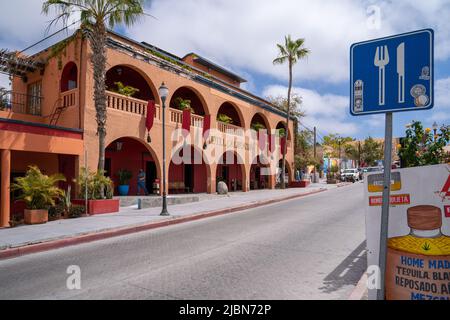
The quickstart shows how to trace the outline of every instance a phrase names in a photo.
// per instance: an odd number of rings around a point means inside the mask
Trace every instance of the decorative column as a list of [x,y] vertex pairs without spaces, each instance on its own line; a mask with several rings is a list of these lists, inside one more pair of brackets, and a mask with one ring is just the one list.
[[10,215],[10,182],[11,160],[11,150],[1,150],[1,191],[0,223],[0,227],[9,227]]

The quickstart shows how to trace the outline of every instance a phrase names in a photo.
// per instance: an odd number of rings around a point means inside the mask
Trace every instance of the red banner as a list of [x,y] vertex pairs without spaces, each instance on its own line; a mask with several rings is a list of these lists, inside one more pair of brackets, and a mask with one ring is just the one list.
[[275,134],[270,134],[269,137],[269,152],[272,153],[275,151],[276,143],[276,139],[277,135]]
[[282,137],[280,140],[281,152],[282,155],[286,153],[285,149],[286,145],[286,137]]
[[191,120],[191,114],[190,110],[186,109],[187,110],[183,110],[183,120],[182,122],[183,136],[187,137],[186,136],[190,134]]
[[152,128],[154,123],[154,120],[156,112],[156,106],[154,101],[150,100],[148,103],[147,108],[146,127],[149,132]]
[[203,132],[203,136],[205,140],[208,139],[210,131],[209,133],[209,131],[211,127],[211,116],[209,115],[205,115],[204,117]]
[[266,130],[262,130],[258,131],[258,135],[257,133],[259,147],[261,151],[265,150],[265,149],[267,142],[267,134]]

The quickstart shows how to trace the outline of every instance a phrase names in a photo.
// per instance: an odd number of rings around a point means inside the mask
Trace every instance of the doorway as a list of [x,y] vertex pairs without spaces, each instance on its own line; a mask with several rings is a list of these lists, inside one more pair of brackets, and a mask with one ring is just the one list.
[[153,184],[154,182],[157,178],[157,172],[156,163],[152,161],[147,161],[146,164],[146,185],[147,189],[151,195],[153,192]]
[[194,188],[194,176],[193,174],[194,170],[194,166],[191,164],[186,164],[184,167],[184,171],[185,187],[189,189],[189,192],[193,192]]
[[223,181],[225,181],[227,185],[229,190],[231,190],[231,184],[229,180],[229,167],[227,166],[223,166],[222,169],[222,177]]

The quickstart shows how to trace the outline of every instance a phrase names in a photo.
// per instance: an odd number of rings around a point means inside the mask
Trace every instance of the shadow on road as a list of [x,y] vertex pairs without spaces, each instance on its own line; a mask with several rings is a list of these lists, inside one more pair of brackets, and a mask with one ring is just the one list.
[[345,286],[350,285],[356,285],[360,279],[367,268],[367,262],[366,241],[364,241],[328,275],[324,280],[324,286],[319,289],[326,293],[330,293],[338,290]]

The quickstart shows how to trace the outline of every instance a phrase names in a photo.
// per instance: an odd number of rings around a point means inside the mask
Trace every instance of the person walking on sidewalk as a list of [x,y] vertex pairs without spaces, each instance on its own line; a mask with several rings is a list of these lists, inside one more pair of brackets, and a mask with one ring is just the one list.
[[145,170],[140,169],[138,176],[137,189],[137,195],[140,195],[141,191],[142,188],[144,191],[145,196],[148,196],[148,191],[146,187],[146,173],[143,171]]

